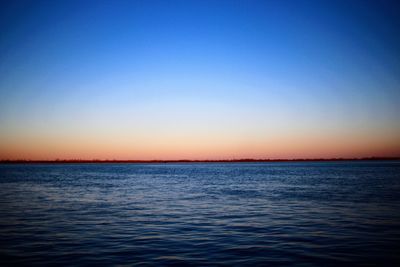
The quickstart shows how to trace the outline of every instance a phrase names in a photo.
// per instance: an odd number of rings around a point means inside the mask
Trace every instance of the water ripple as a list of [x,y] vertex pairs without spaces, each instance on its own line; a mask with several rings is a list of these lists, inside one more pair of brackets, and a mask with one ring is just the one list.
[[400,235],[400,162],[347,162],[315,163],[298,163],[183,164],[145,164],[7,165],[0,165],[0,266],[28,265],[67,265],[71,266],[90,265],[132,265],[136,266],[201,265],[253,266],[262,265],[296,265],[333,266],[346,264],[359,265],[397,265],[400,261],[399,251]]

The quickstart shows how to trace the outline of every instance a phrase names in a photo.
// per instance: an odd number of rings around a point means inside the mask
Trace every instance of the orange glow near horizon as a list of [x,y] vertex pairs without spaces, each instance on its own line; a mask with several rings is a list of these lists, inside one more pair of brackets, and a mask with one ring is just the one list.
[[[390,17],[388,12],[381,10],[385,5],[375,3],[371,9],[355,4],[350,13],[348,4],[331,2],[332,8],[325,8],[325,1],[305,5],[297,1],[240,1],[236,3],[229,1],[118,1],[110,7],[108,1],[91,1],[86,4],[72,1],[55,1],[50,5],[45,2],[3,1],[4,23],[0,23],[2,37],[0,41],[0,159],[52,160],[57,159],[178,160],[208,160],[249,158],[260,159],[400,157],[400,72],[398,29],[397,16]],[[382,17],[377,21],[379,10]]]
[[36,160],[75,159],[90,160],[94,159],[107,160],[179,160],[183,159],[194,160],[207,160],[240,159],[246,158],[259,159],[340,158],[383,157],[396,157],[400,155],[400,143],[397,137],[388,135],[384,138],[358,137],[348,138],[315,136],[311,137],[298,136],[294,137],[288,136],[270,137],[263,139],[245,139],[235,136],[225,137],[197,136],[193,138],[180,136],[176,137],[171,136],[160,139],[147,140],[143,137],[136,136],[128,139],[116,138],[109,141],[104,138],[67,138],[63,140],[42,137],[42,138],[9,139],[6,143],[4,138],[0,144],[0,160],[15,160],[19,159]]

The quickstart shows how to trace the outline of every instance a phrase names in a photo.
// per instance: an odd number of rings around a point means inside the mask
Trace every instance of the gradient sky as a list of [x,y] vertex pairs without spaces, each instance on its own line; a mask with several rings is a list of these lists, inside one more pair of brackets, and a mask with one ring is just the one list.
[[218,159],[249,158],[290,158],[400,156],[400,9],[396,1],[126,1],[9,1],[0,3],[0,159]]

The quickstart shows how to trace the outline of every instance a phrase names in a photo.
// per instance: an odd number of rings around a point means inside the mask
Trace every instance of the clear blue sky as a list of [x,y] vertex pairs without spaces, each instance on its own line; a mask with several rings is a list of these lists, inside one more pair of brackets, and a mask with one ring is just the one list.
[[0,158],[117,158],[121,159],[202,158],[237,158],[312,157],[400,155],[400,8],[396,1],[2,1],[0,7],[0,152]]

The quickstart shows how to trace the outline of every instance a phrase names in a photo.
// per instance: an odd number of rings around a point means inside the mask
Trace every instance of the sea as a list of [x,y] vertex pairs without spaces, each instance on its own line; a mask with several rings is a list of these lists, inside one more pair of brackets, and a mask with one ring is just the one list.
[[196,163],[120,164],[0,164],[0,266],[345,266],[400,266],[400,161],[339,161],[335,162]]

